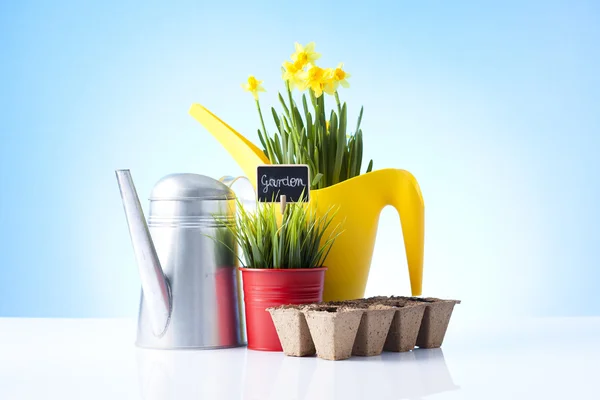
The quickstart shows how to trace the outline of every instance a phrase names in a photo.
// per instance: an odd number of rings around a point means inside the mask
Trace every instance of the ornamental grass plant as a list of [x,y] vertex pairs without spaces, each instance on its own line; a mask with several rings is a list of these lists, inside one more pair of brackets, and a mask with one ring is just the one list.
[[268,269],[305,269],[322,267],[325,260],[335,240],[340,233],[338,225],[328,233],[326,233],[337,211],[330,209],[323,216],[318,216],[315,209],[307,206],[303,203],[288,203],[282,215],[279,209],[279,203],[259,203],[254,213],[249,212],[238,202],[235,223],[227,225],[242,253],[243,260],[232,248],[226,244],[229,249],[237,255],[240,262],[245,268]]
[[[282,109],[280,113],[272,107],[271,112],[276,129],[272,135],[268,133],[257,93],[265,91],[261,82],[251,75],[242,87],[254,95],[261,124],[258,134],[264,153],[272,164],[308,164],[312,174],[311,189],[321,189],[360,175],[363,161],[363,134],[361,128],[363,108],[361,108],[354,131],[347,125],[347,103],[341,103],[338,92],[339,87],[350,87],[347,79],[351,76],[343,68],[343,62],[335,68],[322,68],[316,65],[316,60],[320,58],[320,54],[315,52],[315,44],[312,42],[305,46],[295,43],[295,51],[291,56],[291,61],[283,62],[282,75],[286,89],[286,98],[280,94],[278,96]],[[293,90],[308,91],[308,100],[306,93],[302,94],[301,109],[293,98]],[[324,93],[335,98],[335,105],[329,112],[326,107]],[[373,159],[366,168],[367,173],[373,170]]]

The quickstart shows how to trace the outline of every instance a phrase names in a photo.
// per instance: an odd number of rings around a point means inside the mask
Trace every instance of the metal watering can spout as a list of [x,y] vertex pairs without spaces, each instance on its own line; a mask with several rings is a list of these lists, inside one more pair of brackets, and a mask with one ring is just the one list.
[[169,285],[161,267],[153,241],[148,228],[136,190],[129,170],[116,170],[116,175],[137,263],[140,275],[142,290],[150,312],[149,317],[154,335],[161,336],[166,331],[172,308],[172,302]]

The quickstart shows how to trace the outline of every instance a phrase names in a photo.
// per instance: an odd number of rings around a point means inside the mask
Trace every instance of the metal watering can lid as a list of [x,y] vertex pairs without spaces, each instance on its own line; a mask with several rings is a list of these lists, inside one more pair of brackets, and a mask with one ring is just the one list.
[[202,200],[227,200],[236,198],[235,192],[225,184],[210,177],[197,174],[187,173],[169,174],[157,182],[152,190],[149,200],[153,201],[160,200],[183,200],[187,199]]

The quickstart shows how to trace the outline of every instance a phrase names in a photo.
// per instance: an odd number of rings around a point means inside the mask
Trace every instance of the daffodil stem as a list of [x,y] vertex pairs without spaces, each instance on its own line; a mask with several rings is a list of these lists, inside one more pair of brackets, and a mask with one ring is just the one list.
[[342,113],[341,106],[341,105],[339,97],[337,90],[335,92],[335,97],[338,109],[338,114],[341,118],[341,111]]
[[259,115],[261,122],[263,130],[264,135],[266,136],[268,135],[267,132],[264,121],[260,105],[259,100],[256,100],[256,104]]
[[271,162],[275,162],[274,154],[272,149],[270,145],[270,141],[265,125],[261,109],[260,104],[258,99],[256,99],[256,104],[260,119],[263,130],[264,139],[266,146],[267,155],[269,159]]
[[289,109],[291,113],[290,117],[292,125],[293,129],[294,127],[294,132],[297,132],[294,111],[294,104],[291,90],[289,82],[290,81],[286,81],[286,86],[290,103]]

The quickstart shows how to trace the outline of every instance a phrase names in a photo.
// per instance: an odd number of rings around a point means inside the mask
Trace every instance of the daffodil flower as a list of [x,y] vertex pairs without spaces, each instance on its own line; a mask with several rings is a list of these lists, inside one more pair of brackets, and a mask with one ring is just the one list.
[[315,61],[320,58],[321,54],[316,52],[315,51],[315,43],[311,42],[304,46],[296,42],[295,45],[295,52],[291,56],[291,58],[298,67],[302,69],[309,64],[314,64]]
[[324,74],[325,70],[315,65],[311,65],[309,69],[300,75],[302,76],[303,88],[310,88],[314,93],[317,98],[321,96],[326,82]]
[[289,83],[290,89],[296,87],[302,90],[302,80],[301,75],[302,71],[302,67],[299,67],[299,63],[286,61],[283,64],[284,71],[282,77],[283,80]]
[[343,63],[339,63],[335,69],[333,68],[327,69],[325,73],[325,79],[326,83],[324,89],[326,93],[333,95],[340,85],[345,88],[349,88],[351,86],[347,80],[351,75],[343,70]]
[[325,68],[323,74],[323,91],[328,94],[330,95],[334,95],[336,91],[339,84],[334,79],[335,70],[332,68]]
[[258,101],[258,92],[266,92],[266,91],[262,86],[262,82],[264,81],[257,80],[254,76],[250,75],[248,78],[247,83],[241,85],[246,91],[251,92],[256,101],[257,99]]

